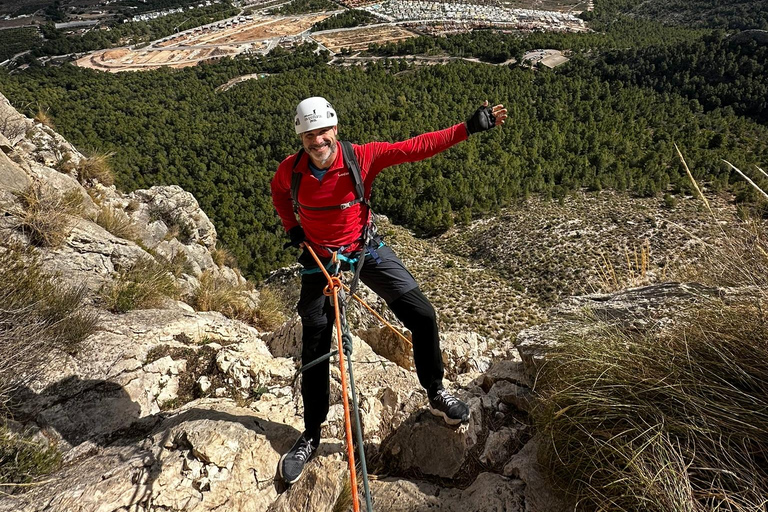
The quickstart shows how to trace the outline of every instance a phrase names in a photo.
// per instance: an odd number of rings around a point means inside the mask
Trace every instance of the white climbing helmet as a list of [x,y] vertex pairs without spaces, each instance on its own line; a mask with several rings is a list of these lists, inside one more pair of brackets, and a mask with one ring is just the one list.
[[336,112],[328,101],[321,97],[311,97],[300,102],[296,109],[295,124],[295,129],[297,134],[321,128],[334,126],[338,125]]

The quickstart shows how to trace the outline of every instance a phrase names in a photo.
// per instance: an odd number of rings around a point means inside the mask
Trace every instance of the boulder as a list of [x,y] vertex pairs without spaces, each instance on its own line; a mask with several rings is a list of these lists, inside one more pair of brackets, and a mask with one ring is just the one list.
[[129,268],[143,258],[153,257],[133,242],[114,236],[105,229],[93,222],[83,219],[77,219],[64,245],[44,254],[43,261],[47,269],[71,284],[84,284],[90,289],[95,292],[112,279],[114,272],[118,269]]
[[[140,203],[139,207],[131,214],[132,219],[140,226],[146,226],[160,219],[169,230],[175,230],[179,239],[186,245],[197,243],[209,249],[215,248],[217,236],[215,228],[206,214],[202,210],[193,195],[177,186],[156,186],[146,190],[138,190],[128,195],[126,199]],[[146,243],[151,244],[157,239],[148,232],[141,237]]]
[[371,486],[374,506],[379,510],[390,512],[408,512],[432,510],[439,510],[443,512],[487,512],[492,511],[523,512],[527,510],[523,495],[525,483],[518,479],[510,479],[497,474],[486,472],[479,475],[467,489],[453,488],[444,488],[436,484],[415,480],[388,478],[372,481]]
[[[668,324],[679,310],[715,298],[723,298],[724,290],[693,283],[664,283],[655,285],[627,289],[613,294],[594,294],[568,298],[551,309],[549,314],[551,321],[522,331],[518,334],[515,343],[526,369],[527,378],[533,380],[538,367],[543,361],[546,354],[556,345],[563,332],[568,332],[570,336],[576,336],[594,327],[596,321],[611,325],[646,330],[650,328],[659,329]],[[592,320],[585,324],[586,317]]]
[[544,469],[538,461],[537,457],[539,440],[534,438],[527,443],[521,450],[510,459],[503,469],[503,474],[512,478],[519,478],[525,482],[524,492],[525,500],[525,512],[565,512],[573,509],[573,505],[568,503],[559,493],[555,492],[551,483],[547,480]]
[[11,105],[9,100],[0,93],[0,131],[11,146],[15,146],[20,140],[24,139],[28,130],[34,126],[34,122],[22,115]]
[[25,171],[8,157],[4,152],[0,151],[0,189],[11,192],[18,192],[22,191],[31,185],[32,181]]

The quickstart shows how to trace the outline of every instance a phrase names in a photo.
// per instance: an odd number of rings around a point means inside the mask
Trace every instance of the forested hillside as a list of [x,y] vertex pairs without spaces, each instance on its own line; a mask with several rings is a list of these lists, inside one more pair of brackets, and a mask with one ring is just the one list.
[[[291,55],[277,53],[264,59],[228,61],[194,68],[111,75],[66,66],[31,70],[22,74],[0,75],[0,87],[16,105],[47,108],[59,129],[78,146],[115,152],[114,163],[120,186],[125,189],[175,183],[194,193],[215,222],[224,243],[235,252],[246,272],[257,277],[293,259],[280,248],[285,238],[269,199],[269,182],[280,160],[300,147],[290,124],[295,103],[310,95],[325,95],[339,111],[342,136],[358,142],[401,139],[460,122],[484,99],[507,104],[511,117],[503,129],[476,137],[428,161],[393,168],[381,174],[373,198],[377,210],[423,234],[436,233],[459,221],[493,211],[515,198],[538,192],[557,199],[571,190],[610,187],[646,196],[686,186],[672,144],[680,144],[698,178],[716,188],[728,185],[729,172],[719,160],[724,157],[745,168],[768,161],[768,129],[723,109],[705,113],[699,103],[681,96],[586,76],[566,76],[523,69],[457,62],[446,66],[419,68],[400,61],[361,68],[335,68],[324,65],[325,55],[316,55],[307,46]],[[267,79],[243,83],[222,94],[214,90],[232,77],[257,70],[277,74]]]
[[671,45],[659,45],[638,49],[626,49],[607,52],[596,58],[588,56],[572,64],[568,72],[584,77],[599,75],[606,80],[652,88],[661,93],[676,93],[698,101],[707,110],[730,106],[737,114],[750,117],[764,124],[768,121],[768,41],[763,42],[758,38],[746,33],[742,37],[729,36],[721,31],[697,40]]
[[[703,27],[741,30],[754,28],[768,30],[768,10],[764,1],[748,0],[597,0],[594,16],[611,15],[621,13],[665,23]],[[589,14],[587,20],[593,17]]]

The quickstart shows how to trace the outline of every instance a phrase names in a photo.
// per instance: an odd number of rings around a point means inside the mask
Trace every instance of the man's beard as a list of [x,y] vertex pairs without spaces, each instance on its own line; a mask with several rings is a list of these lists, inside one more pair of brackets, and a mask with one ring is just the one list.
[[335,147],[330,143],[324,143],[326,144],[312,146],[309,148],[313,150],[318,149],[328,146],[329,150],[326,156],[319,159],[320,165],[325,165],[331,158],[335,156]]

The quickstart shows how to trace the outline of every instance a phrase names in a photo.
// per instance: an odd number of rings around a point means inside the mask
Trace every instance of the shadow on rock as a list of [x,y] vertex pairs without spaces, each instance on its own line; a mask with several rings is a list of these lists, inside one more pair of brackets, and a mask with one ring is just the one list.
[[18,420],[24,422],[34,421],[38,426],[57,432],[66,443],[73,447],[90,440],[101,444],[107,435],[138,420],[140,416],[140,407],[119,384],[103,380],[83,380],[76,377],[70,377],[47,387],[38,394],[26,387],[19,389],[12,395],[10,409],[13,416]]

